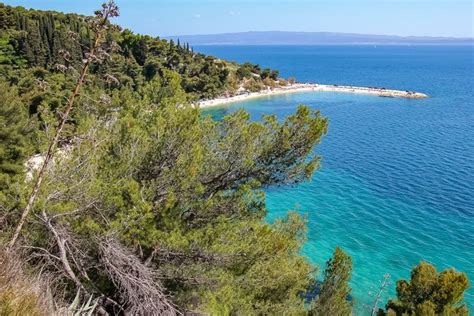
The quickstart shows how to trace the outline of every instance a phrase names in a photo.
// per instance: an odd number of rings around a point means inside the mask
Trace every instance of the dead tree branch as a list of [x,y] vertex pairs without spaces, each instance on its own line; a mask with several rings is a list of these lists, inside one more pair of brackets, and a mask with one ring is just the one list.
[[156,272],[141,261],[134,253],[123,246],[115,239],[111,237],[102,239],[99,245],[101,256],[101,260],[104,264],[105,270],[108,276],[119,290],[121,298],[127,306],[127,313],[131,315],[182,315],[171,302],[160,283],[157,281]]

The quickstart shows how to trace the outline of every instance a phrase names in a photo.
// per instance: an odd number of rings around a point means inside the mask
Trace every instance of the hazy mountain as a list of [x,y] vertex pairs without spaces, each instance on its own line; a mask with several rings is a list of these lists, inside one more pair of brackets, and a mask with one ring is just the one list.
[[233,33],[198,35],[189,35],[171,36],[166,38],[175,40],[179,39],[182,42],[187,42],[192,45],[306,45],[327,44],[336,45],[353,44],[388,45],[392,44],[435,45],[439,45],[474,44],[474,38],[429,37],[419,36],[414,36],[404,37],[400,36],[357,34],[345,33],[319,32],[293,32],[269,31],[267,32],[253,32]]

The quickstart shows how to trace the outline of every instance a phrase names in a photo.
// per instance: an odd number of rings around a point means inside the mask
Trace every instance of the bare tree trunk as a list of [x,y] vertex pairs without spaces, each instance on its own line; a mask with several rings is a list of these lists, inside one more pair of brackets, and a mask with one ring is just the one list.
[[[29,214],[31,211],[36,201],[38,194],[47,171],[48,166],[52,160],[60,138],[63,129],[69,117],[70,113],[73,108],[75,99],[79,94],[81,87],[84,82],[90,65],[94,59],[96,51],[100,44],[103,32],[111,11],[107,10],[105,13],[97,31],[95,41],[83,66],[72,95],[68,101],[65,112],[63,114],[59,125],[56,131],[53,139],[50,143],[48,149],[45,159],[42,165],[32,191],[28,199],[28,202],[24,209],[21,217],[18,223],[14,233],[10,241],[7,246],[6,250],[9,251],[13,248],[17,240]],[[113,2],[109,2],[109,7],[113,5]]]
[[384,290],[388,285],[389,280],[390,276],[389,274],[385,274],[384,277],[384,278],[378,293],[373,306],[371,310],[371,316],[373,316],[377,315],[378,311],[378,302],[380,301],[381,295]]

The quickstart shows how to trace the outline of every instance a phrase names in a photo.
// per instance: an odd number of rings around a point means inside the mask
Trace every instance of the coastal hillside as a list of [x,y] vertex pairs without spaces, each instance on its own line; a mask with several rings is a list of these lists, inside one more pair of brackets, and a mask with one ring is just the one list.
[[[116,85],[127,86],[137,90],[158,75],[162,75],[164,71],[170,70],[180,75],[182,87],[189,96],[198,99],[206,99],[224,95],[233,95],[239,91],[255,91],[286,84],[285,80],[278,80],[278,71],[263,68],[249,63],[242,65],[194,52],[188,43],[135,34],[129,30],[122,30],[118,27],[108,29],[107,40],[116,44],[112,59],[95,67],[92,73],[106,73],[117,79]],[[58,65],[73,66],[79,65],[92,45],[93,33],[88,24],[88,18],[80,15],[45,11],[29,10],[19,7],[11,7],[0,4],[0,64],[7,65],[20,69],[38,67],[49,70],[57,70]]]
[[[108,1],[90,17],[0,5],[0,315],[352,315],[354,303],[350,286],[353,260],[342,248],[335,247],[332,256],[323,267],[316,267],[301,253],[306,237],[306,216],[290,211],[272,222],[267,221],[265,190],[270,187],[299,184],[309,180],[320,167],[321,157],[314,151],[328,133],[329,120],[318,111],[302,105],[284,118],[269,114],[256,121],[243,109],[215,121],[195,105],[197,100],[286,85],[277,72],[248,63],[242,65],[197,53],[186,43],[138,35],[112,23],[121,12],[113,1]],[[384,304],[375,301],[371,311],[375,315],[436,315],[468,315],[462,297],[469,284],[466,274],[450,269],[439,272],[432,265],[423,262],[414,268],[410,280],[400,280],[397,295]]]
[[167,37],[175,40],[180,39],[194,45],[474,45],[474,38],[469,38],[436,37],[412,36],[403,37],[401,36],[358,34],[346,33],[320,32],[294,32],[272,31],[254,31],[252,32],[214,34],[192,35],[179,35]]

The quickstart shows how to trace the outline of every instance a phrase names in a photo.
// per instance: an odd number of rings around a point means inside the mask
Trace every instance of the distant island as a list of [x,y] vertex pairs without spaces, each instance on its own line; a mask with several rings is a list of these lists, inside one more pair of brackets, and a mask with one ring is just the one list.
[[421,36],[407,36],[407,37],[387,35],[354,34],[350,33],[316,32],[295,32],[273,31],[256,31],[252,32],[230,33],[199,35],[180,35],[165,37],[167,39],[179,40],[194,45],[474,45],[474,38],[433,37]]

